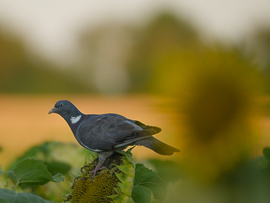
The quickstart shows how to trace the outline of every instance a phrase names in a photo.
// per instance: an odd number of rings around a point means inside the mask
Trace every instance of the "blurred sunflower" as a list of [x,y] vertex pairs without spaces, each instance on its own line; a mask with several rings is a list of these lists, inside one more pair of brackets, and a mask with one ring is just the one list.
[[185,85],[179,88],[180,102],[178,107],[181,111],[182,119],[183,130],[185,134],[185,139],[188,143],[183,151],[188,171],[194,177],[206,181],[213,181],[223,173],[227,172],[250,156],[256,140],[255,135],[258,133],[257,120],[259,113],[259,99],[262,95],[263,85],[263,80],[258,71],[234,52],[219,52],[207,51],[202,56],[190,70],[188,76],[185,80]]

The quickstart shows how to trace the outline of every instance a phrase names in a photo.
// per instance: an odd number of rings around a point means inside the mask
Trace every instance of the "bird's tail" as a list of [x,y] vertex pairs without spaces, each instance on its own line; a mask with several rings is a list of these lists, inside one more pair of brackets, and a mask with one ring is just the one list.
[[175,152],[179,152],[180,150],[177,149],[166,144],[151,136],[150,137],[136,141],[134,144],[138,145],[142,145],[154,151],[159,154],[164,155],[171,155]]

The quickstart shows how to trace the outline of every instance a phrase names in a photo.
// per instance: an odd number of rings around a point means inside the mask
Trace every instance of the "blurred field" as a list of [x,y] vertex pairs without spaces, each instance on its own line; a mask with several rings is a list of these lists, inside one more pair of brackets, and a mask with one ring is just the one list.
[[[176,113],[169,99],[159,97],[140,95],[134,95],[119,97],[85,96],[72,96],[68,95],[56,96],[28,96],[0,95],[0,102],[1,111],[0,118],[0,145],[3,149],[0,153],[0,163],[4,169],[16,157],[20,155],[31,146],[39,144],[45,141],[49,141],[53,140],[57,141],[77,143],[71,131],[65,121],[59,115],[53,114],[49,115],[48,111],[54,106],[55,102],[61,99],[67,99],[71,101],[84,113],[94,113],[98,114],[105,113],[118,113],[130,118],[139,120],[147,124],[162,127],[162,132],[156,135],[157,138],[175,147],[179,148],[182,151],[170,158],[179,158],[185,156],[183,149],[184,141],[179,129],[180,123],[176,120]],[[256,149],[254,149],[255,157],[261,154],[262,148],[266,146],[270,146],[269,131],[270,133],[270,118],[266,117],[261,119],[260,125],[261,129],[260,136],[257,140]],[[164,159],[169,157],[164,156],[160,156],[150,150],[143,147],[136,147],[133,151],[135,157],[139,160],[146,158],[153,157]]]
[[[1,110],[0,119],[0,145],[3,149],[0,153],[0,163],[4,169],[16,157],[22,154],[25,150],[34,145],[47,141],[56,140],[54,141],[72,142],[77,143],[74,137],[66,122],[59,115],[53,114],[49,115],[48,111],[54,106],[55,102],[61,99],[67,99],[71,101],[84,113],[118,113],[130,118],[139,120],[147,124],[161,127],[163,131],[155,137],[161,140],[176,147],[180,146],[174,142],[172,134],[175,134],[176,128],[173,121],[174,114],[171,106],[166,105],[166,99],[162,98],[138,95],[121,97],[80,96],[20,96],[0,95],[0,106]],[[160,158],[167,158],[162,156],[157,155],[153,152],[143,147],[136,147],[133,152],[136,158],[140,159],[144,158],[157,156]]]

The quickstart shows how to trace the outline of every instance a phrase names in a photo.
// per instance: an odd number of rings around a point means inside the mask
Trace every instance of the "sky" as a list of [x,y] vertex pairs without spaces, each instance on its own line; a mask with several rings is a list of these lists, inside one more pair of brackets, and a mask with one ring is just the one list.
[[28,49],[41,54],[47,58],[54,60],[61,60],[69,63],[68,58],[74,54],[74,47],[78,33],[86,25],[93,28],[103,22],[114,20],[127,23],[144,23],[148,17],[153,16],[156,12],[164,9],[171,10],[178,15],[187,19],[197,27],[203,35],[220,39],[229,42],[233,42],[241,40],[242,38],[251,33],[253,29],[264,24],[270,24],[270,0],[264,0],[184,0],[109,0],[81,0],[77,1],[73,0],[0,0],[0,23],[9,30],[22,36]]

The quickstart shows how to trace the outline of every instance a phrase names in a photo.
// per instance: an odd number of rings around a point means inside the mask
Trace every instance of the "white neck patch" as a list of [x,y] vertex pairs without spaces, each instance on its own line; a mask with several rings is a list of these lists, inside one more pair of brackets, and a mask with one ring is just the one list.
[[79,116],[75,117],[71,117],[70,119],[72,124],[75,124],[80,120],[81,116],[80,114]]

